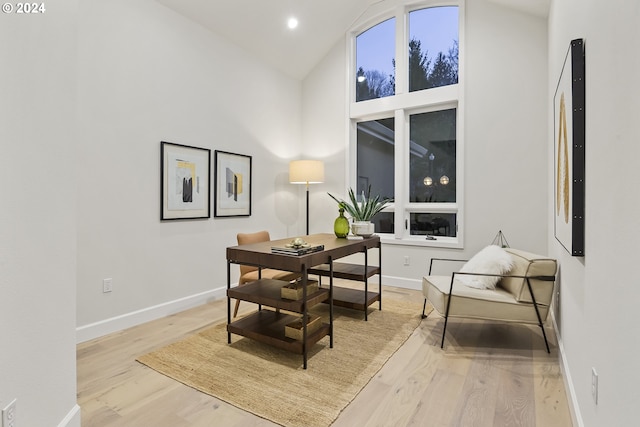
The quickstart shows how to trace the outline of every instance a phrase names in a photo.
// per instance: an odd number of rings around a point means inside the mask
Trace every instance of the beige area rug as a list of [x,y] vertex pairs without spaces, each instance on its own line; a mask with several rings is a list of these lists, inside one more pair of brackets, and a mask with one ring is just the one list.
[[[420,323],[422,306],[419,302],[400,302],[383,296],[383,310],[371,310],[366,323],[361,312],[334,307],[334,347],[330,349],[328,335],[314,345],[309,354],[307,371],[302,368],[302,355],[290,353],[237,335],[232,335],[232,344],[227,344],[226,323],[218,324],[180,341],[138,358],[138,361],[169,377],[259,416],[285,426],[314,427],[329,426],[411,334]],[[321,304],[310,311],[328,319],[328,306]]]

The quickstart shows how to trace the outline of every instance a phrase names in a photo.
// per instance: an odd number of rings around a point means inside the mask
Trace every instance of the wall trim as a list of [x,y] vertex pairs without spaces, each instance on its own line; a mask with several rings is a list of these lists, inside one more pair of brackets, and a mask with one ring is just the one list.
[[226,286],[197,294],[142,309],[86,325],[81,326],[76,328],[76,342],[77,344],[91,340],[102,336],[164,317],[198,306],[217,299],[223,298],[226,294]]
[[69,412],[58,425],[58,427],[81,427],[81,409],[79,405],[75,404],[73,408]]
[[584,423],[580,412],[577,398],[572,379],[561,336],[559,333],[554,312],[552,310],[551,315],[552,323],[558,344],[559,356],[559,363],[563,377],[565,386],[565,391],[569,405],[573,426],[584,427]]
[[[383,275],[382,283],[385,285],[408,289],[418,290],[422,290],[422,278],[418,279],[411,279],[400,277],[391,276],[387,276]],[[370,280],[369,284],[374,284],[378,283],[377,275],[369,279]]]

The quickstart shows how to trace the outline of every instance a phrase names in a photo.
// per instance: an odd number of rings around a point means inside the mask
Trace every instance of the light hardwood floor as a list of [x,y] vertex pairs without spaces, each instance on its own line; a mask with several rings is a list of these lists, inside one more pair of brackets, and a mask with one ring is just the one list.
[[[551,355],[546,353],[539,327],[478,321],[450,320],[444,350],[439,349],[444,320],[434,312],[420,324],[414,333],[333,423],[333,427],[374,426],[572,426],[571,418],[559,365],[556,341],[551,327],[545,328],[550,341]],[[137,356],[178,340],[212,324],[226,320],[226,300],[219,300],[177,314],[77,345],[78,401],[82,409],[82,426],[87,427],[276,426],[272,423],[176,382],[136,362]],[[389,287],[383,287],[383,310],[385,296],[402,299],[423,299],[421,292]],[[254,310],[253,304],[242,303],[241,311]]]

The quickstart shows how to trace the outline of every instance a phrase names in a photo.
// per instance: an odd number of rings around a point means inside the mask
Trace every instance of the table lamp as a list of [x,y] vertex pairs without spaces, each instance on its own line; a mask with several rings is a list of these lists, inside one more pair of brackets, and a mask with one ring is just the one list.
[[309,184],[324,183],[324,163],[319,160],[295,160],[290,162],[289,167],[289,182],[292,184],[306,184],[306,234],[309,235]]

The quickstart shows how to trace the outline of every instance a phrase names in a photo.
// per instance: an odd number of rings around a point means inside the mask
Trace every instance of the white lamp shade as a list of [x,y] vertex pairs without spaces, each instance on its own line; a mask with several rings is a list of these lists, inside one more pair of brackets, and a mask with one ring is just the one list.
[[293,184],[307,184],[324,183],[324,163],[319,160],[296,160],[289,163],[289,182]]

